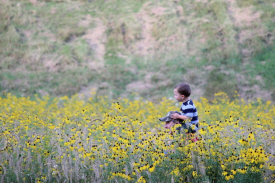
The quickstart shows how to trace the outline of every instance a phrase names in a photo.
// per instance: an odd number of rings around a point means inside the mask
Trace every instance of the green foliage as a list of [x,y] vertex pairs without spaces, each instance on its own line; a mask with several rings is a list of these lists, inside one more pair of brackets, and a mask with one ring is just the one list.
[[3,89],[1,95],[2,95],[8,91],[13,94],[17,96],[29,96],[33,94],[45,95],[47,93],[52,93],[57,96],[61,96],[67,94],[72,95],[79,91],[81,86],[86,85],[93,80],[95,76],[87,69],[81,69],[83,70],[75,69],[70,70],[62,71],[58,73],[52,72],[33,72],[29,73],[21,72],[14,73],[9,71],[1,72],[0,77],[2,81],[2,85]]
[[275,98],[275,89],[274,91],[275,85],[275,80],[274,82],[275,75],[274,71],[275,67],[275,61],[274,63],[275,53],[275,46],[274,44],[262,50],[259,54],[255,55],[253,59],[253,65],[249,67],[249,72],[252,77],[254,77],[258,75],[262,77],[264,80],[265,87],[273,91],[272,97]]
[[[274,64],[271,60],[274,56],[273,37],[275,33],[274,19],[275,15],[274,2],[270,0],[262,2],[254,0],[222,1],[215,0],[203,1],[188,0],[184,1],[145,0],[111,0],[107,1],[99,0],[58,1],[54,0],[40,1],[1,1],[0,20],[0,77],[2,81],[0,85],[0,94],[10,92],[19,96],[27,96],[44,91],[53,95],[72,95],[85,86],[96,86],[97,93],[104,93],[116,98],[122,96],[132,96],[133,92],[126,90],[129,84],[137,82],[144,83],[151,86],[144,90],[137,89],[143,97],[156,99],[164,96],[171,97],[171,89],[176,83],[184,81],[188,82],[202,90],[196,97],[199,98],[202,93],[211,98],[216,91],[225,91],[232,98],[235,90],[245,82],[249,85],[258,84],[249,74],[254,76],[261,75],[265,80],[263,88],[275,93],[274,75],[272,71]],[[252,17],[252,20],[239,19],[234,13],[248,13],[246,17]],[[245,75],[248,81],[240,81],[235,78],[236,74]],[[204,70],[209,65],[215,66],[215,71]],[[251,72],[247,75],[244,60]],[[259,17],[253,20],[253,16],[259,12]],[[100,67],[93,67],[97,62]],[[244,56],[242,52],[250,53]]]
[[228,72],[223,72],[219,70],[214,70],[212,71],[211,71],[207,79],[206,93],[204,94],[208,97],[206,98],[212,99],[214,98],[214,94],[222,91],[226,92],[230,98],[234,98],[235,92],[238,90],[237,85],[235,74],[233,70],[232,70]]

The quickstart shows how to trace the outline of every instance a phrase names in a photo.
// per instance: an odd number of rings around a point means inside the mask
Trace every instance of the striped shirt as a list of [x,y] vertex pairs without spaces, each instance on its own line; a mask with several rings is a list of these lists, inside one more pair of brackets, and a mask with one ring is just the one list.
[[190,98],[189,100],[183,103],[182,102],[181,111],[182,112],[184,116],[190,117],[191,119],[190,123],[194,125],[198,124],[199,123],[197,110],[192,100]]

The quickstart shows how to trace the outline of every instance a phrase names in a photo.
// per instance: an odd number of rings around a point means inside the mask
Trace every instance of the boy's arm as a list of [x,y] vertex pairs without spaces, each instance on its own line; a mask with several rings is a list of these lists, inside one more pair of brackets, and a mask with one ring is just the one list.
[[182,115],[175,113],[171,115],[171,118],[176,119],[186,120],[190,118],[191,117],[184,116],[186,115]]

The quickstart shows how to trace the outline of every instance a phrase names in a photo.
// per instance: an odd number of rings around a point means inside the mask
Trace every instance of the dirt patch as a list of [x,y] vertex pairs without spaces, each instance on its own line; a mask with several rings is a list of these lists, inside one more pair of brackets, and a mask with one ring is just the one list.
[[235,7],[230,10],[234,12],[233,15],[236,22],[235,23],[238,27],[249,26],[257,21],[258,22],[262,14],[261,12],[253,10],[253,6],[249,6],[251,7],[239,8]]
[[145,83],[144,81],[135,81],[137,82],[133,82],[127,85],[126,87],[126,91],[130,93],[138,93],[142,94],[148,92],[148,90],[153,89],[154,87],[153,85],[149,83]]
[[87,14],[89,15],[85,15],[87,16],[79,22],[78,25],[82,27],[88,27],[92,21],[93,20],[90,14]]
[[[136,18],[140,23],[142,32],[141,33],[141,40],[137,41],[134,46],[137,54],[143,56],[148,55],[153,50],[155,42],[156,42],[155,38],[151,35],[151,32],[153,27],[153,23],[155,20],[150,16],[149,15],[146,10],[145,10],[150,3],[145,3],[143,6],[142,10],[138,13],[136,14]],[[155,10],[155,14],[157,11],[160,15],[161,10]]]
[[[187,27],[183,27],[182,24],[189,18],[183,16],[184,8],[181,6],[174,6],[174,8],[170,8],[158,6],[156,6],[152,3],[145,3],[139,12],[135,14],[136,23],[139,31],[136,37],[131,37],[129,34],[130,39],[135,41],[130,41],[131,45],[130,47],[134,55],[149,57],[149,58],[153,55],[157,55],[165,53],[165,58],[168,56],[173,55],[172,52],[177,53],[179,52],[183,53],[187,53],[187,41],[188,43]],[[167,15],[171,16],[167,21]],[[171,52],[169,55],[167,52]],[[177,17],[174,16],[177,15]]]
[[37,3],[37,1],[35,0],[30,0],[30,3],[34,5],[38,4]]
[[254,100],[258,98],[260,98],[265,101],[272,101],[272,92],[267,91],[262,89],[263,88],[258,85],[254,85],[251,87],[246,87],[244,86],[242,87],[240,92],[239,93],[241,98],[242,98],[248,101],[249,100]]
[[242,56],[242,60],[244,64],[244,65],[248,63],[249,63],[249,59],[254,52],[259,51],[262,47],[262,43],[258,40],[262,40],[268,45],[271,41],[269,37],[266,35],[268,35],[268,31],[264,24],[261,21],[261,17],[263,13],[260,11],[256,11],[254,7],[254,6],[243,7],[239,7],[236,1],[237,0],[226,0],[228,12],[235,30],[236,32],[236,36],[235,36],[238,47],[239,52]]
[[91,70],[96,71],[100,74],[103,70],[104,68],[104,64],[105,66],[104,62],[92,61],[91,60],[88,64],[88,68]]
[[30,38],[32,34],[32,32],[30,31],[24,30],[23,32],[24,36],[28,39],[30,39]]
[[205,67],[205,70],[208,72],[210,72],[214,70],[215,68],[215,66],[211,65],[209,65]]
[[194,0],[197,2],[203,3],[207,3],[209,1],[207,0]]
[[260,27],[262,28],[249,29],[241,30],[239,36],[240,34],[240,43],[244,44],[246,40],[250,39],[254,39],[256,37],[266,37],[267,33],[267,30],[264,29],[264,27]]
[[50,59],[44,59],[43,64],[45,68],[47,68],[48,71],[52,72],[56,72],[60,70],[62,61],[61,61],[64,57],[62,56],[60,56],[56,58],[54,57]]
[[[264,90],[263,87],[262,87],[257,84],[250,86],[248,81],[249,81],[244,75],[240,74],[236,74],[236,78],[238,82],[238,93],[240,96],[238,97],[242,98],[247,101],[250,100],[254,100],[258,98],[260,98],[267,101],[267,100],[272,101],[272,92]],[[259,83],[263,83],[263,80],[261,76],[256,76],[255,80]]]
[[[183,15],[183,10],[182,6],[177,6],[176,9],[177,15],[180,17],[184,16]],[[184,21],[184,20],[183,19],[183,21]]]
[[43,97],[44,96],[50,95],[49,94],[47,91],[40,89],[36,91]]
[[165,12],[166,8],[162,7],[154,7],[156,8],[152,8],[151,11],[152,15],[160,16],[165,14]]
[[50,10],[51,14],[55,14],[57,12],[57,8],[55,7],[51,8],[51,12]]
[[56,35],[50,32],[44,32],[40,35],[46,37],[48,41],[49,40],[51,42],[55,42],[57,40]]
[[205,92],[203,88],[202,87],[194,86],[190,85],[190,86],[192,89],[192,93],[190,97],[194,100],[198,100],[203,96]]
[[251,55],[252,51],[251,49],[242,49],[241,52],[242,56],[247,57],[249,57]]
[[126,86],[126,91],[130,93],[133,93],[138,92],[142,94],[150,92],[148,91],[151,90],[157,90],[165,87],[169,87],[174,84],[173,83],[172,80],[167,78],[160,72],[149,72],[148,71],[142,80],[136,81],[131,83]]
[[[103,62],[104,61],[104,57],[106,50],[105,51],[106,35],[105,33],[106,27],[102,22],[102,20],[98,19],[97,19],[89,20],[89,18],[87,20],[88,14],[85,22],[87,25],[88,21],[92,21],[97,25],[92,29],[88,29],[84,35],[81,37],[83,38],[87,41],[94,54],[94,57],[92,61],[99,61]],[[82,24],[84,24],[83,21]]]

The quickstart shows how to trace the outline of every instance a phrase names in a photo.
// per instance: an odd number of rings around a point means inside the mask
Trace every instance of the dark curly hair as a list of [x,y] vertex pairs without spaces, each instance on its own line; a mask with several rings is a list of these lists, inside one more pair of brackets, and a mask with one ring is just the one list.
[[178,84],[175,88],[179,93],[180,94],[186,96],[184,97],[189,97],[191,94],[191,89],[189,85],[190,84],[185,83],[182,83]]

